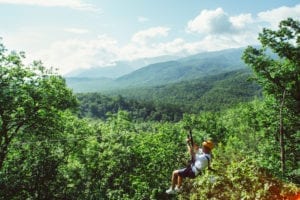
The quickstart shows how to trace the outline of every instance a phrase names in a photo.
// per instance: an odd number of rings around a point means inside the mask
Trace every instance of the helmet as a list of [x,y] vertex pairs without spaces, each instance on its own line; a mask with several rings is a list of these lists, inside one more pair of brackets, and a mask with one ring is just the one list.
[[211,151],[213,149],[214,145],[212,141],[208,140],[206,141],[205,141],[201,144],[204,146],[210,149]]

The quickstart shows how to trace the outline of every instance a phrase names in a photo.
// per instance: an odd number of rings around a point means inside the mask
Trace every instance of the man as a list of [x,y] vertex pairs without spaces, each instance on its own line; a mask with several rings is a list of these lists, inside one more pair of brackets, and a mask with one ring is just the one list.
[[196,143],[192,149],[189,144],[190,139],[187,139],[187,144],[188,150],[191,156],[193,161],[190,165],[185,168],[173,171],[172,176],[172,183],[171,187],[167,190],[166,191],[167,194],[174,194],[180,191],[181,189],[181,185],[184,178],[194,178],[198,175],[200,175],[205,168],[210,168],[210,164],[212,157],[211,152],[214,146],[212,142],[208,140],[209,141],[204,141],[202,144],[202,150]]

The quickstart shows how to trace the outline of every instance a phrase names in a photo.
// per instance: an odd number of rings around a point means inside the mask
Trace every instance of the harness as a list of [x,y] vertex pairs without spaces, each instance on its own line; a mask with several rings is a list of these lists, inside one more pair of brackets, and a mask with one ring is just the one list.
[[[191,166],[192,166],[193,164],[196,169],[198,173],[198,175],[201,175],[202,174],[202,170],[199,168],[198,168],[194,165],[195,163],[195,161],[194,161]],[[208,163],[208,169],[210,165],[210,159],[206,154],[205,157],[207,159]]]

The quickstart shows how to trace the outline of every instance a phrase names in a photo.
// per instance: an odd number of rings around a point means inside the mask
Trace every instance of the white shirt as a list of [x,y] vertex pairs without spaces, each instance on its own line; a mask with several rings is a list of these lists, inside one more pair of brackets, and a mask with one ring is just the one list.
[[196,176],[197,176],[199,172],[204,170],[204,169],[209,166],[207,165],[209,164],[208,159],[211,161],[211,154],[207,154],[202,152],[202,149],[200,149],[196,152],[195,157],[195,161],[193,165],[192,164],[192,169]]

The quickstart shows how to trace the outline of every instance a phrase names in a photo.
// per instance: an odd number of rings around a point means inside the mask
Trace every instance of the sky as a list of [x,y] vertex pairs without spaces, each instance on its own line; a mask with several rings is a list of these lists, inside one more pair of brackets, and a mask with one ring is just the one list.
[[289,17],[300,20],[300,0],[294,0],[155,0],[0,0],[0,36],[5,47],[9,50],[26,52],[26,62],[30,63],[35,60],[41,60],[45,66],[57,68],[60,74],[65,75],[73,71],[95,67],[106,67],[113,66],[118,61],[133,61],[139,59],[157,57],[167,55],[185,56],[207,51],[215,51],[230,48],[236,48],[259,44],[257,37],[262,28],[277,29],[280,21]]

